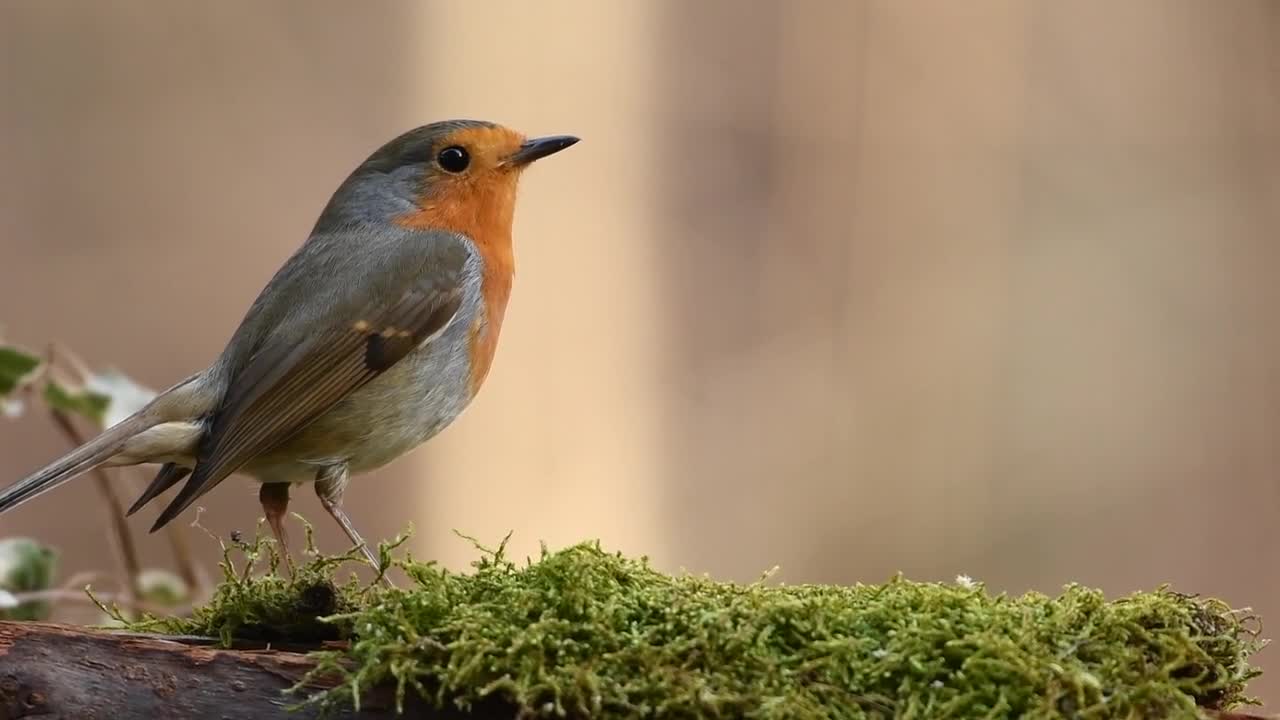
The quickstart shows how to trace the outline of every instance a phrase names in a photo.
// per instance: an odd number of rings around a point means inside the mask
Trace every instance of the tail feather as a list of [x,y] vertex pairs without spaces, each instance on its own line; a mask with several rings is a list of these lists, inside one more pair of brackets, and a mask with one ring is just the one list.
[[191,468],[184,467],[171,462],[163,465],[155,477],[127,512],[125,516],[131,516],[151,500],[180,481],[191,472]]
[[89,471],[105,462],[121,449],[127,440],[153,423],[139,414],[120,422],[41,469],[0,491],[0,513],[10,510]]
[[[214,398],[204,387],[200,373],[187,378],[161,393],[146,406],[38,471],[0,491],[0,513],[4,513],[89,471],[111,460],[135,437],[153,427],[165,422],[199,417],[207,413]],[[135,464],[149,461],[144,457],[129,456],[114,458],[122,464]],[[190,433],[179,433],[173,437],[175,442],[188,441]],[[157,452],[164,449],[151,448]]]

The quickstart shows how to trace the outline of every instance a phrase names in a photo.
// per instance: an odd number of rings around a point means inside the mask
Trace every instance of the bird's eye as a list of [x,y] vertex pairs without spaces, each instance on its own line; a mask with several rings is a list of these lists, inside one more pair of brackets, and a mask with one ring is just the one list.
[[459,173],[465,171],[470,162],[470,157],[467,151],[463,148],[459,146],[451,146],[442,150],[438,155],[437,160],[440,166],[445,170],[451,173]]

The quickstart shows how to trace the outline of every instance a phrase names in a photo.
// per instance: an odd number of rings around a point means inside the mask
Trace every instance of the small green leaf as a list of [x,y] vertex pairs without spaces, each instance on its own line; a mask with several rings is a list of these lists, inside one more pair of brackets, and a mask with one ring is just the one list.
[[[50,548],[32,539],[20,537],[0,539],[0,589],[12,594],[45,590],[51,587],[57,562],[56,553]],[[41,620],[48,616],[49,606],[43,602],[29,602],[10,608],[0,608],[0,619]]]
[[69,388],[52,381],[45,384],[44,397],[45,401],[52,409],[83,416],[101,425],[106,414],[111,398],[105,395],[82,388]]
[[42,361],[40,357],[12,346],[0,346],[0,396],[6,395],[13,391],[25,377],[39,367]]

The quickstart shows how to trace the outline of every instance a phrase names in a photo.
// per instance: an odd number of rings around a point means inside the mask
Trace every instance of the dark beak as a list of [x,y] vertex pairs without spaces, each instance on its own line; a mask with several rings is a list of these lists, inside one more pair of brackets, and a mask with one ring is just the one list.
[[509,156],[503,164],[517,167],[521,167],[567,148],[578,142],[579,138],[566,135],[558,135],[531,139],[522,144],[519,150]]

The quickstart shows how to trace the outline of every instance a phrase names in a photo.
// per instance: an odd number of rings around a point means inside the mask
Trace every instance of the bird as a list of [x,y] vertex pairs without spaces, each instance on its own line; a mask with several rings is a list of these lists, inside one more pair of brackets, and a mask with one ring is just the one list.
[[342,507],[349,479],[383,466],[433,437],[456,420],[475,398],[492,367],[514,276],[512,229],[519,179],[532,163],[574,145],[580,139],[566,134],[531,138],[499,123],[453,118],[412,128],[377,148],[336,188],[308,235],[265,285],[213,363],[159,393],[140,409],[69,452],[0,491],[0,514],[99,467],[159,464],[158,473],[127,512],[130,516],[185,478],[185,483],[158,515],[150,532],[160,529],[235,472],[257,481],[263,515],[286,559],[291,558],[284,522],[292,486],[311,482],[323,508],[374,567],[380,563]]

